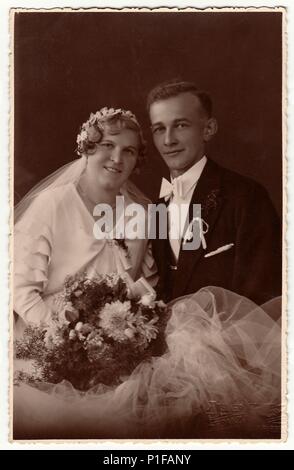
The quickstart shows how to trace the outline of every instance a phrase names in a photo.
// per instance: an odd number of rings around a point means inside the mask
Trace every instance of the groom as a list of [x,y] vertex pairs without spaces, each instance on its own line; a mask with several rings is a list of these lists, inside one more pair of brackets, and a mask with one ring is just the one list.
[[[159,294],[169,300],[187,294],[192,293],[205,286],[219,286],[247,297],[259,304],[281,294],[281,228],[279,220],[265,189],[255,182],[220,166],[208,157],[205,150],[206,144],[213,137],[217,130],[217,122],[212,116],[212,103],[208,94],[199,90],[193,83],[171,81],[158,86],[149,93],[147,103],[154,143],[158,151],[170,170],[171,183],[163,180],[159,202],[167,205],[168,217],[168,237],[164,239],[156,238],[153,243],[153,251],[160,275]],[[201,205],[201,215],[198,219],[199,237],[199,247],[195,249],[184,249],[186,235],[178,219],[169,207],[188,208],[181,211],[189,222],[193,221],[193,207],[196,203]]]

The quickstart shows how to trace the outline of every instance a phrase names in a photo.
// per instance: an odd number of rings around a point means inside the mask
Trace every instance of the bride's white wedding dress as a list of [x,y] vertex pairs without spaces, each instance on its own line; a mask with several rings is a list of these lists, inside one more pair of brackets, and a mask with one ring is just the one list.
[[[75,183],[70,183],[45,191],[38,196],[16,224],[14,231],[14,310],[21,318],[17,326],[16,332],[21,329],[20,325],[22,318],[26,322],[41,323],[49,320],[55,308],[55,294],[61,291],[66,277],[82,271],[86,272],[88,277],[93,277],[98,274],[119,273],[127,272],[134,281],[143,276],[152,284],[157,283],[156,268],[147,239],[131,239],[125,240],[128,252],[118,244],[106,238],[102,239],[96,239],[93,234],[95,220],[86,207],[79,194]],[[125,208],[134,201],[129,196],[124,195]],[[122,212],[121,217],[125,217],[124,223],[127,224],[129,218]]]
[[[171,316],[167,324],[165,336],[167,347],[162,355],[142,363],[118,387],[99,386],[85,393],[78,392],[67,381],[57,385],[43,383],[36,388],[22,382],[14,386],[13,439],[61,439],[138,438],[273,437],[267,432],[273,422],[273,413],[279,421],[279,405],[281,401],[280,369],[281,363],[281,330],[279,322],[272,319],[280,309],[280,299],[276,299],[261,307],[238,295],[217,287],[207,287],[190,296],[176,300],[171,305]],[[146,240],[126,240],[129,253],[116,244],[110,244],[105,240],[95,240],[92,234],[93,219],[82,202],[74,184],[70,183],[43,194],[37,198],[15,228],[14,298],[16,312],[27,321],[46,321],[52,313],[54,293],[61,291],[65,277],[81,270],[87,271],[88,275],[128,272],[134,280],[142,275],[154,280],[155,268]],[[20,366],[16,360],[15,369]],[[279,437],[279,431],[273,436]]]

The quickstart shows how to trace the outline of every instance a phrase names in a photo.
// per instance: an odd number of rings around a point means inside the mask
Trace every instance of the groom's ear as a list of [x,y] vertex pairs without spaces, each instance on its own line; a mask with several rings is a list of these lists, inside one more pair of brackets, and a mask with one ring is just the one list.
[[203,136],[204,141],[206,142],[210,141],[217,132],[218,128],[217,120],[213,117],[208,119],[205,125]]

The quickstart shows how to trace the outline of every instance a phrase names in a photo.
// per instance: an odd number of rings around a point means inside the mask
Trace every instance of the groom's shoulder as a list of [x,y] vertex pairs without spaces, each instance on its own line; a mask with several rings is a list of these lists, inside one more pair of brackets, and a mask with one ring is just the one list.
[[221,190],[225,193],[232,194],[238,197],[246,197],[251,196],[268,197],[268,194],[266,190],[261,184],[250,177],[239,173],[238,172],[223,166],[218,163],[214,161],[210,160],[211,169],[218,173],[219,177],[220,185]]

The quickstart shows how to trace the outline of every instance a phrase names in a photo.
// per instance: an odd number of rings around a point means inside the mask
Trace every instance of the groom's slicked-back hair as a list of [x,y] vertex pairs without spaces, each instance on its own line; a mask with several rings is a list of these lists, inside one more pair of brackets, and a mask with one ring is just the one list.
[[193,82],[185,81],[176,78],[162,83],[153,88],[149,93],[147,97],[147,110],[149,113],[151,105],[155,102],[165,100],[169,98],[177,96],[183,93],[187,93],[188,92],[196,96],[199,100],[208,118],[212,117],[212,101],[210,95],[206,92],[199,89]]

